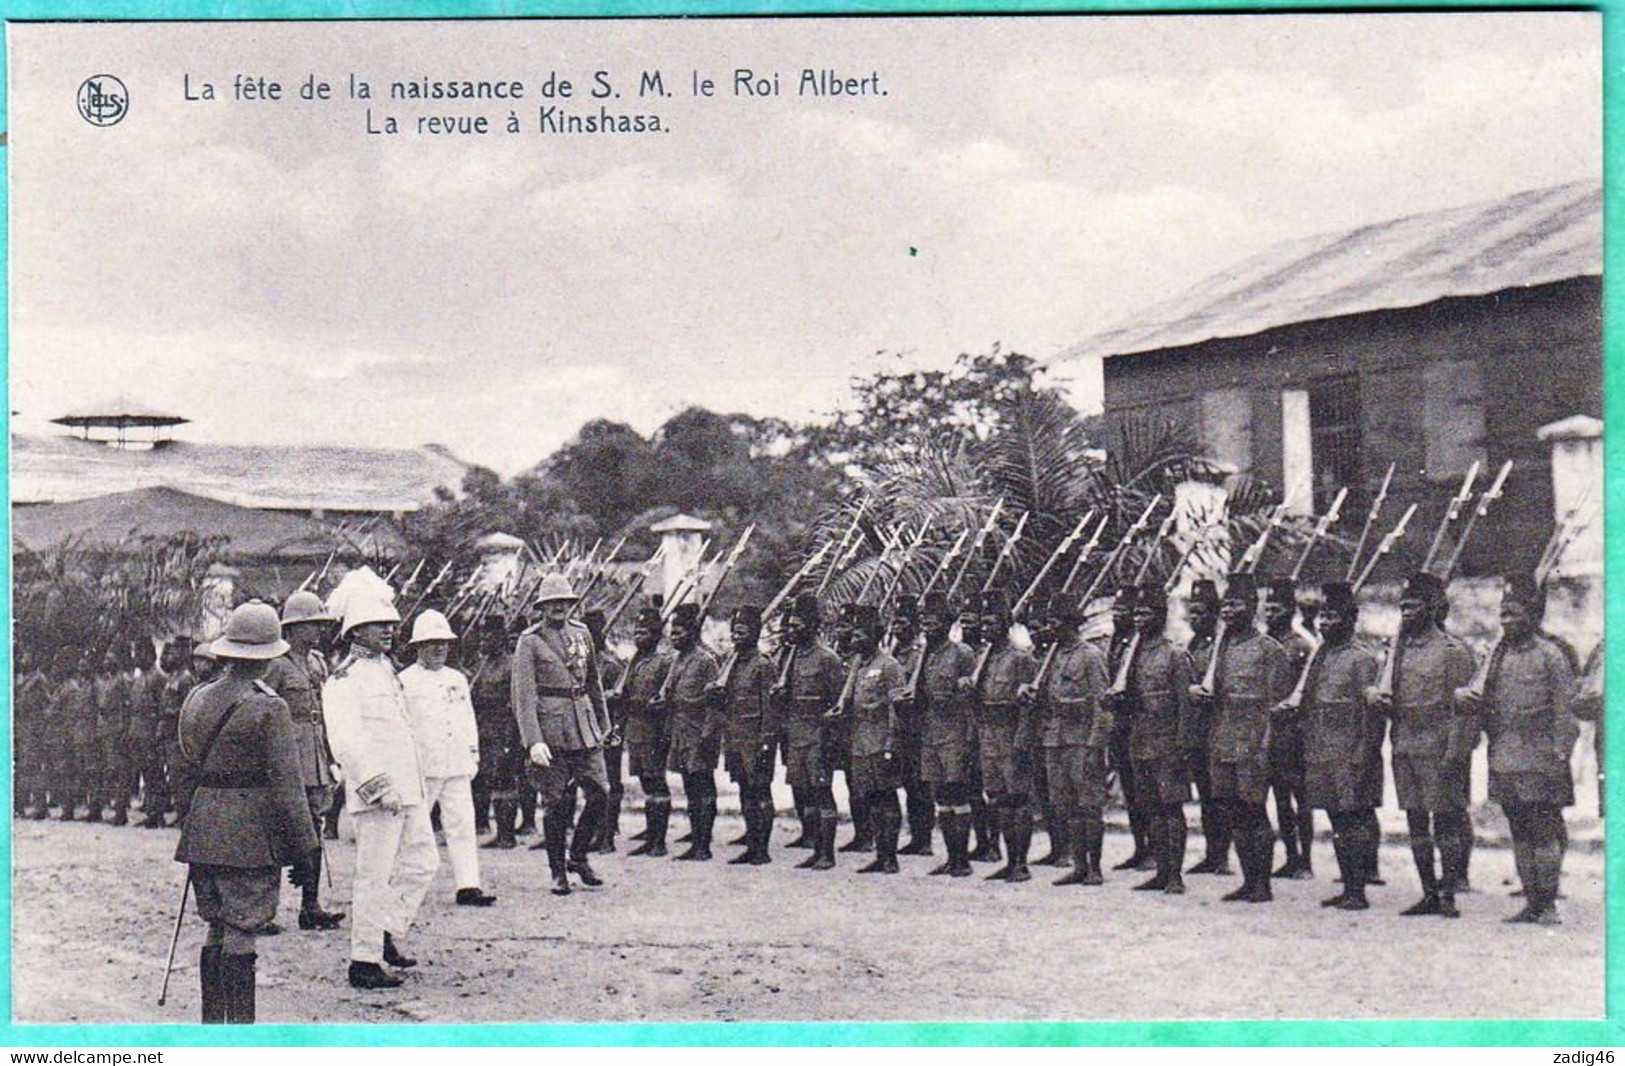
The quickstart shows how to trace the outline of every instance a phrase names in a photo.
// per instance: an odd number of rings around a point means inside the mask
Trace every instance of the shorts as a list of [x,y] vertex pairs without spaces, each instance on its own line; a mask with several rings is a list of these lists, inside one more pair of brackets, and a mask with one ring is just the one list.
[[762,752],[759,747],[755,752],[744,749],[727,750],[724,754],[724,765],[731,780],[741,787],[756,784],[770,785],[773,777],[774,766],[772,752]]
[[608,793],[607,773],[601,749],[595,748],[588,750],[554,751],[551,764],[545,768],[530,764],[526,770],[528,781],[540,794],[540,802],[545,806],[551,806],[563,798],[571,785],[594,786],[601,792]]
[[1133,771],[1136,784],[1137,799],[1148,805],[1170,805],[1188,803],[1192,798],[1190,777],[1183,756],[1171,754],[1145,759],[1133,759]]
[[1302,787],[1305,774],[1305,752],[1301,728],[1271,727],[1269,751],[1269,765],[1271,778],[1284,784]]
[[670,741],[667,758],[666,769],[674,773],[711,773],[716,769],[719,757],[718,745],[714,739],[708,740],[702,736],[703,721],[697,716],[684,715],[671,718]]
[[1383,786],[1380,758],[1360,765],[1343,762],[1313,762],[1305,766],[1304,791],[1305,803],[1311,807],[1331,811],[1355,811],[1381,807]]
[[1209,798],[1216,800],[1237,800],[1250,804],[1264,804],[1268,788],[1268,762],[1266,758],[1257,758],[1247,761],[1234,761],[1222,760],[1209,756]]
[[825,761],[822,745],[814,743],[787,747],[784,752],[788,783],[795,789],[821,789],[831,786],[832,770]]
[[1572,777],[1569,773],[1500,772],[1492,770],[1489,775],[1488,799],[1502,806],[1536,806],[1565,807],[1575,805],[1575,796]]
[[212,924],[223,925],[238,932],[252,935],[273,921],[277,915],[281,881],[281,869],[277,867],[240,868],[202,864],[191,864],[191,879],[199,915]]
[[1103,810],[1107,799],[1106,777],[1103,754],[1100,750],[1081,745],[1044,749],[1045,769],[1051,804],[1059,810]]
[[665,775],[669,746],[668,720],[662,715],[633,714],[627,717],[624,729],[624,747],[628,755],[628,770],[631,775],[639,778]]
[[920,766],[920,779],[934,785],[956,785],[971,784],[977,778],[973,747],[955,743],[922,747]]
[[882,753],[852,757],[849,778],[849,789],[852,795],[860,796],[881,792],[895,791],[900,785],[901,780],[895,758],[887,760]]
[[1424,810],[1428,811],[1466,809],[1470,804],[1469,763],[1448,764],[1441,755],[1415,756],[1396,754],[1392,757],[1393,775],[1398,804],[1404,810]]

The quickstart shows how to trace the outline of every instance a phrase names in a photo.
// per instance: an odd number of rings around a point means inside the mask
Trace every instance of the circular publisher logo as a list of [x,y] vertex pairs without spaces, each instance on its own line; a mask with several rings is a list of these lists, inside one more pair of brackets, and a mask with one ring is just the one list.
[[128,109],[128,91],[120,79],[111,75],[102,74],[87,78],[79,88],[77,96],[78,110],[84,120],[95,126],[103,127],[115,125],[125,117]]

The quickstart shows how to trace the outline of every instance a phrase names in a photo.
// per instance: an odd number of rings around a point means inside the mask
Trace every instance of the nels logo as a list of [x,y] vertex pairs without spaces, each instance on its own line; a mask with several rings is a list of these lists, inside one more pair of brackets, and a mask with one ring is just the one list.
[[77,102],[79,112],[86,122],[99,127],[112,126],[121,121],[127,113],[129,101],[128,92],[121,80],[114,76],[103,74],[87,78],[78,89]]

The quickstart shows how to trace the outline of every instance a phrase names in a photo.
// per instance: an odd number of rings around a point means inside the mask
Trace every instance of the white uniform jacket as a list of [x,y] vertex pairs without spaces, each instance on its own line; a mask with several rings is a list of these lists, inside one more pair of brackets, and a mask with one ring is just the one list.
[[473,777],[479,770],[478,732],[467,679],[460,671],[446,666],[432,671],[414,663],[398,675],[406,697],[408,712],[418,747],[419,762],[425,778]]
[[393,789],[403,807],[421,804],[424,794],[421,766],[404,692],[390,661],[383,655],[375,658],[355,657],[336,670],[323,686],[323,705],[330,747],[344,774],[348,809],[353,815],[373,808],[386,791]]

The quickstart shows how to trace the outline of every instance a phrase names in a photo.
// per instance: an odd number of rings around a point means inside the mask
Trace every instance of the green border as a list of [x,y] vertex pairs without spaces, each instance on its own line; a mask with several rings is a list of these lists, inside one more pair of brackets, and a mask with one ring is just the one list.
[[[19,1047],[309,1046],[608,1045],[954,1045],[967,1044],[1159,1046],[1197,1045],[1540,1046],[1599,1049],[1621,1042],[1625,978],[1617,959],[1625,908],[1620,898],[1622,850],[1611,840],[1606,843],[1608,956],[1605,1021],[1375,1021],[978,1023],[783,1023],[423,1025],[283,1025],[236,1029],[179,1025],[0,1025],[0,1044]],[[1596,10],[1602,12],[1605,116],[1625,103],[1625,71],[1615,66],[1625,54],[1625,0],[1601,0],[1597,4],[1357,1],[1331,7],[1292,0],[728,0],[433,0],[113,0],[0,0],[0,18],[7,20],[162,20],[480,18],[762,15],[1006,14],[1024,12],[1136,13],[1363,10]],[[1604,419],[1609,426],[1625,416],[1625,358],[1619,334],[1625,301],[1616,285],[1604,285]],[[1611,531],[1625,528],[1625,435],[1606,434],[1606,526]],[[1625,812],[1625,760],[1616,743],[1606,754],[1608,807]],[[1625,163],[1625,137],[1605,120],[1604,173],[1618,174]],[[1625,220],[1625,199],[1610,181],[1605,190],[1605,231],[1616,234]],[[10,552],[0,552],[0,628],[11,631]],[[1615,639],[1606,663],[1611,718],[1625,652]],[[0,944],[0,1003],[11,1016],[10,937]],[[1616,634],[1625,624],[1625,606],[1609,583],[1605,631]],[[0,253],[9,239],[9,183],[0,183]],[[1625,541],[1617,534],[1606,537],[1606,567],[1625,565]],[[10,639],[0,643],[0,683],[10,708]],[[1606,275],[1625,269],[1625,253],[1605,238]],[[0,926],[11,928],[10,877],[0,895]],[[0,866],[10,871],[11,822],[0,833]],[[0,129],[5,129],[5,53],[0,51]],[[0,795],[10,795],[12,763],[0,758]],[[10,751],[10,712],[0,718],[0,752]],[[9,315],[0,316],[0,345],[9,356]],[[10,543],[10,508],[0,510],[0,534]],[[9,273],[0,276],[0,298],[9,294]],[[0,413],[9,442],[9,404]],[[0,170],[8,166],[9,153],[0,145]]]

